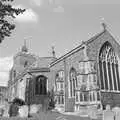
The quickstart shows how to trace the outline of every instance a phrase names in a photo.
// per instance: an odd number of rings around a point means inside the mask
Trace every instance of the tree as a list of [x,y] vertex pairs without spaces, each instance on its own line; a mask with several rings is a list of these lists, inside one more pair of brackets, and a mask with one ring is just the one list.
[[18,9],[14,8],[13,7],[10,3],[14,1],[12,0],[0,0],[0,44],[4,39],[5,37],[9,37],[11,35],[11,31],[15,29],[15,24],[11,23],[9,20],[10,16],[13,20],[15,17],[16,16],[24,12],[26,10],[24,9],[16,8]]

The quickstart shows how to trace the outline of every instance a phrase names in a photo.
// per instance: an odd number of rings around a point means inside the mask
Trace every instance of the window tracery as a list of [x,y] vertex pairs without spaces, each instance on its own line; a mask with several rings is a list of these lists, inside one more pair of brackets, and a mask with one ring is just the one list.
[[99,58],[99,66],[100,76],[101,88],[102,90],[113,91],[120,91],[120,81],[119,76],[118,61],[116,55],[113,48],[112,47],[110,43],[106,42],[102,47],[100,51]]

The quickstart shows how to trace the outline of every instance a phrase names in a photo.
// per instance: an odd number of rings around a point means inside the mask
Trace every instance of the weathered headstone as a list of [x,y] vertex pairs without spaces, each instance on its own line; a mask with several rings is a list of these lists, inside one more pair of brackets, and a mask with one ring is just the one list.
[[9,112],[9,105],[10,104],[6,103],[3,108],[4,110],[3,118],[4,117],[9,117],[8,110]]
[[115,120],[120,120],[120,108],[119,107],[115,107],[111,110],[115,113]]
[[95,106],[91,106],[93,107],[88,108],[88,116],[92,119],[97,119],[97,108]]
[[103,113],[103,120],[114,120],[115,115],[113,111],[109,110],[105,110]]
[[103,113],[103,120],[114,120],[115,114],[110,108],[110,105],[106,105],[106,109]]
[[30,114],[36,113],[40,110],[41,106],[42,105],[38,105],[34,104],[30,106]]
[[24,105],[26,106],[21,106],[19,110],[19,117],[28,117],[28,106]]

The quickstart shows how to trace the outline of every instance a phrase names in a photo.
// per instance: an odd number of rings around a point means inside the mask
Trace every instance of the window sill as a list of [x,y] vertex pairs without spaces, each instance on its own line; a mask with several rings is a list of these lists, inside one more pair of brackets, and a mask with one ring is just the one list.
[[111,92],[120,93],[120,91],[110,90],[99,90],[102,92]]
[[82,104],[80,105],[89,104],[98,104],[102,102],[100,101],[87,101],[85,102],[75,102],[75,104]]
[[69,99],[74,98],[75,100],[75,96],[69,97],[71,96],[68,97]]
[[58,107],[64,107],[66,105],[64,104],[59,104],[57,102],[55,106]]

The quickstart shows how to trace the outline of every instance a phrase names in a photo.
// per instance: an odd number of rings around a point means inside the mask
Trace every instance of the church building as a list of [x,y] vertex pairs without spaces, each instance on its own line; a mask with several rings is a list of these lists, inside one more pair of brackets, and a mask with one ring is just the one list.
[[53,49],[53,56],[49,57],[40,57],[35,55],[28,52],[26,45],[23,46],[21,51],[17,53],[14,57],[14,63],[12,68],[10,72],[10,75],[8,83],[9,95],[9,100],[11,100],[15,97],[18,97],[32,104],[41,104],[41,99],[45,98],[48,91],[54,89],[56,104],[56,108],[60,108],[67,112],[71,112],[89,109],[93,106],[97,108],[104,108],[108,103],[112,107],[116,106],[120,106],[120,46],[118,42],[114,38],[106,27],[106,26],[103,22],[103,30],[99,33],[94,36],[90,39],[86,41],[83,41],[80,45],[64,55],[59,58],[55,58],[55,52]]

